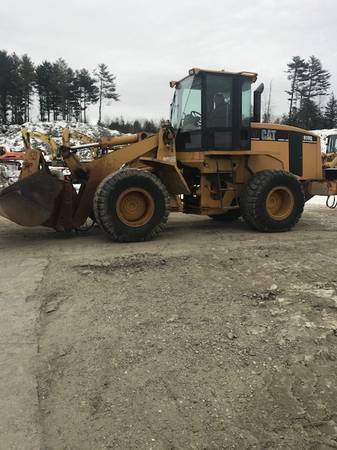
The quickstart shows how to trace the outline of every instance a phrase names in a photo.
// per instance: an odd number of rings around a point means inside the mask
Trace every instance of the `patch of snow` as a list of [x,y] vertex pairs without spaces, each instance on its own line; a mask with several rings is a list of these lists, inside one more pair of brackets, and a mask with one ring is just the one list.
[[315,196],[312,198],[307,202],[306,201],[306,206],[318,206],[316,205],[322,206],[326,206],[326,201],[327,197],[325,196]]
[[[46,134],[53,138],[58,144],[62,144],[62,133],[64,128],[69,127],[71,131],[73,129],[85,134],[96,139],[97,139],[101,136],[113,136],[121,134],[118,131],[109,129],[99,125],[92,125],[79,122],[68,122],[64,121],[46,122],[41,122],[27,122],[22,125],[15,125],[3,126],[0,130],[0,146],[3,146],[12,151],[23,151],[23,143],[21,135],[21,129],[25,127],[30,131],[38,131]],[[32,139],[32,142],[42,149],[47,149],[46,145]],[[80,144],[80,141],[73,140],[71,144],[76,145]]]
[[16,182],[19,176],[21,167],[21,164],[17,163],[1,163],[0,166],[0,189],[2,189]]

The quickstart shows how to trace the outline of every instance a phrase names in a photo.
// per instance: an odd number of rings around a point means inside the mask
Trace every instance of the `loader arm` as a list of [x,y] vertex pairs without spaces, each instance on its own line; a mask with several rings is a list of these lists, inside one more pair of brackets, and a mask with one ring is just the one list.
[[[73,154],[69,148],[63,147],[62,154],[65,163],[71,172],[78,177],[83,175],[83,184],[79,196],[79,203],[73,217],[73,223],[75,228],[80,227],[91,213],[94,196],[98,186],[104,178],[126,165],[130,165],[144,169],[156,171],[158,175],[166,186],[169,192],[174,195],[181,194],[186,194],[190,192],[188,187],[181,173],[176,165],[176,155],[174,135],[169,127],[163,126],[157,134],[147,137],[142,134],[138,137],[139,141],[117,149],[99,159],[86,164],[81,164],[78,158]],[[103,138],[99,143],[100,147],[114,144],[119,145],[123,142],[136,140],[137,135],[128,135],[119,137]]]
[[[92,211],[93,200],[97,188],[100,183],[105,177],[119,169],[124,165],[128,164],[137,159],[148,154],[155,151],[158,146],[158,134],[143,140],[110,153],[97,160],[94,160],[85,165],[77,164],[76,175],[83,170],[87,178],[83,185],[79,195],[80,196],[78,206],[73,217],[73,224],[75,228],[80,227],[85,221]],[[65,163],[72,172],[74,165],[74,155],[65,149],[62,154]]]

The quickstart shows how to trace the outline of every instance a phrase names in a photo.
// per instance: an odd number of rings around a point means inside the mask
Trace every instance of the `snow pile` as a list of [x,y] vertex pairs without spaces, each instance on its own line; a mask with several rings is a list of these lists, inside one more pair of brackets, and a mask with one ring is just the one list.
[[[0,130],[0,146],[3,146],[12,151],[18,151],[23,150],[23,143],[20,130],[25,127],[30,131],[38,131],[52,137],[58,144],[62,144],[62,133],[64,128],[69,127],[71,131],[73,129],[96,139],[97,139],[101,136],[112,136],[120,134],[118,131],[109,129],[103,126],[86,124],[78,122],[54,121],[56,122],[27,122],[22,125],[15,125],[3,126]],[[47,150],[46,145],[32,139],[32,143],[37,146]],[[76,145],[80,144],[80,142],[72,139],[71,144]]]
[[[24,150],[23,139],[22,141],[21,130],[25,126],[30,132],[35,131],[43,133],[54,139],[57,144],[62,144],[62,133],[64,128],[68,127],[72,130],[76,130],[84,134],[97,140],[102,136],[112,136],[121,134],[118,131],[109,129],[103,126],[86,124],[78,122],[54,121],[56,122],[41,122],[27,122],[22,125],[12,125],[0,127],[0,145],[11,151],[20,151]],[[0,189],[5,187],[16,181],[19,175],[20,165],[6,162],[0,163]],[[45,144],[32,138],[32,147],[43,150],[48,160],[49,147]],[[83,151],[80,156],[85,158],[90,156],[90,151]],[[82,143],[79,140],[71,139],[71,145],[78,145]]]
[[7,163],[5,164],[0,164],[0,189],[4,188],[14,183],[18,179],[20,172],[21,164],[19,163]]

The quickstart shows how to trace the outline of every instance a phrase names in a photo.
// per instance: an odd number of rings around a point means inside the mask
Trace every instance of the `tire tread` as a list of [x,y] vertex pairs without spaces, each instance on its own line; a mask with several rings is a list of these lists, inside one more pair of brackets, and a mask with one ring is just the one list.
[[[145,241],[153,239],[159,235],[164,229],[168,219],[169,213],[170,198],[166,188],[159,178],[152,173],[141,169],[133,168],[123,168],[109,175],[99,184],[94,197],[93,207],[96,220],[101,229],[115,241],[120,242],[126,242]],[[111,194],[119,183],[131,177],[146,179],[152,182],[161,192],[164,198],[164,213],[161,218],[159,223],[142,236],[136,234],[133,236],[129,233],[122,233],[117,231],[116,226],[111,220],[107,207]]]
[[[248,182],[242,192],[240,199],[240,205],[243,217],[246,223],[256,230],[268,232],[281,231],[287,231],[297,224],[302,214],[304,206],[304,193],[301,185],[295,176],[289,172],[282,170],[264,170],[254,175]],[[272,226],[270,221],[268,222],[265,217],[263,201],[267,187],[276,179],[283,179],[286,184],[290,183],[295,191],[297,189],[295,196],[295,203],[296,213],[289,223],[280,224],[276,227]],[[296,202],[296,196],[299,198],[298,202]]]

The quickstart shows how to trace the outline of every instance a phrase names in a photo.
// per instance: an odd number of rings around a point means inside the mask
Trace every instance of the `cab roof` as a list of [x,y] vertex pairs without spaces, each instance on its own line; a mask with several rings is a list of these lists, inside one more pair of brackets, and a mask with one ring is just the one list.
[[255,82],[257,78],[257,73],[253,72],[246,71],[234,72],[223,70],[213,70],[198,68],[191,68],[189,71],[187,76],[178,81],[171,81],[169,86],[173,87],[178,83],[183,80],[189,76],[200,73],[200,72],[211,73],[225,74],[232,75],[243,76],[251,78],[252,82]]

